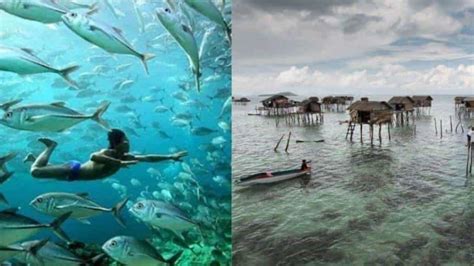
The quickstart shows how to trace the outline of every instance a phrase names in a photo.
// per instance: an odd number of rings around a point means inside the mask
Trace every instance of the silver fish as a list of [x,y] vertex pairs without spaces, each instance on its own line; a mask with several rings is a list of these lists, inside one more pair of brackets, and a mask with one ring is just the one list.
[[199,127],[191,129],[191,133],[194,135],[199,136],[206,136],[210,134],[218,132],[216,131],[218,130],[214,130],[206,127]]
[[11,109],[4,109],[6,112],[0,122],[0,124],[16,129],[30,131],[37,131],[60,132],[65,130],[79,123],[89,119],[93,120],[106,128],[109,127],[107,122],[101,118],[102,114],[108,109],[110,102],[105,102],[96,110],[94,114],[89,115],[85,115],[66,107],[64,102],[58,102],[47,105],[38,104],[36,105],[27,105]]
[[103,251],[109,255],[110,257],[119,262],[126,265],[142,266],[155,265],[162,262],[172,265],[174,265],[181,255],[182,251],[179,252],[169,259],[165,259],[155,248],[155,247],[146,241],[137,239],[129,236],[116,236],[105,242],[102,247]]
[[187,5],[188,5],[199,13],[223,28],[226,32],[229,42],[232,42],[231,31],[231,30],[228,24],[227,24],[218,8],[209,0],[184,0]]
[[[37,252],[49,241],[47,240],[44,240],[40,241],[33,241],[36,243],[26,246],[28,247],[25,247],[20,244],[15,244],[8,246],[0,246],[0,261],[5,261],[16,256],[21,256],[19,255],[27,254],[31,259],[35,259],[36,257]],[[36,260],[36,265],[41,265],[41,262],[38,260]]]
[[195,81],[197,90],[200,91],[200,78],[201,74],[200,67],[199,56],[197,44],[192,32],[187,26],[181,23],[175,13],[174,13],[168,8],[157,9],[157,15],[159,20],[164,27],[176,41],[181,48],[183,49],[187,56],[194,74],[195,76]]
[[141,200],[136,203],[130,208],[130,212],[139,219],[145,223],[153,227],[158,228],[162,228],[170,230],[180,238],[183,239],[182,232],[195,228],[199,229],[198,224],[193,221],[181,210],[175,206],[171,204],[160,201],[152,200]]
[[31,201],[30,205],[40,212],[57,217],[69,212],[71,213],[71,217],[89,225],[91,223],[86,219],[101,213],[112,213],[114,217],[118,222],[120,224],[125,227],[123,220],[120,216],[120,212],[126,204],[128,200],[127,198],[119,202],[112,208],[105,208],[87,198],[88,194],[86,193],[80,193],[76,194],[70,193],[53,192],[51,193],[47,193],[40,195]]
[[77,87],[77,85],[74,81],[70,79],[69,74],[77,70],[80,66],[70,66],[62,69],[58,69],[51,66],[33,54],[32,50],[26,48],[16,49],[18,48],[4,47],[0,46],[0,71],[4,71],[16,73],[20,75],[26,75],[42,73],[54,73],[59,75],[73,87]]
[[11,14],[25,19],[44,23],[48,24],[53,23],[57,23],[61,21],[61,16],[68,12],[68,10],[62,6],[57,4],[53,1],[47,0],[2,0],[0,3],[0,8],[6,12]]
[[51,0],[51,1],[56,3],[65,8],[70,10],[73,9],[88,9],[93,10],[97,8],[98,4],[98,2],[97,2],[90,4],[85,4],[78,2],[80,1],[66,0]]
[[33,240],[10,246],[16,248],[25,250],[27,252],[23,252],[15,256],[15,259],[23,263],[30,265],[64,266],[71,266],[86,265],[86,261],[85,261],[74,254],[67,249],[53,242],[45,241]]
[[87,41],[101,48],[110,53],[127,54],[138,57],[141,61],[145,69],[146,73],[149,73],[147,63],[147,61],[155,57],[155,55],[147,53],[140,53],[134,49],[128,41],[124,38],[120,29],[104,24],[94,20],[87,14],[79,14],[75,12],[69,12],[61,17],[65,25],[82,38]]
[[[14,173],[12,170],[12,172],[7,169],[6,163],[16,157],[17,154],[13,152],[1,157],[0,158],[0,169],[2,174],[0,177],[0,184],[2,184],[8,180]],[[0,202],[7,203],[5,198],[3,197],[1,201],[0,199]]]
[[18,209],[14,208],[15,209],[10,209],[4,210],[0,212],[0,246],[6,246],[17,242],[30,237],[36,234],[42,229],[48,228],[52,229],[55,233],[63,239],[69,241],[69,239],[60,227],[69,217],[71,213],[67,213],[56,219],[52,222],[48,224],[42,224],[30,218],[17,213]]

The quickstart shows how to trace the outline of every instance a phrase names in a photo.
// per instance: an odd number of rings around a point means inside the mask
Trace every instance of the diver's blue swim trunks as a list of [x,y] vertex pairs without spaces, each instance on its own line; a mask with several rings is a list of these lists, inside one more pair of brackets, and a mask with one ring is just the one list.
[[71,181],[76,180],[79,176],[81,165],[81,163],[77,161],[71,161],[70,163],[69,161],[70,171],[71,169],[69,176],[68,175],[68,180]]

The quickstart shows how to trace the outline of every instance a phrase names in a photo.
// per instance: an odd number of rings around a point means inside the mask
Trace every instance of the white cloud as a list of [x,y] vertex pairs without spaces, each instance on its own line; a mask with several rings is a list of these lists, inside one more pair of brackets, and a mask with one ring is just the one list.
[[474,91],[474,65],[460,65],[456,67],[441,65],[432,68],[421,70],[411,70],[399,65],[385,65],[377,71],[373,72],[366,70],[347,72],[336,71],[324,72],[313,70],[306,66],[300,68],[293,66],[288,69],[275,74],[259,74],[252,76],[244,76],[234,75],[233,86],[238,93],[253,94],[289,90],[305,95],[335,94],[339,93],[364,94],[417,94],[421,93],[442,94],[457,93],[461,91]]

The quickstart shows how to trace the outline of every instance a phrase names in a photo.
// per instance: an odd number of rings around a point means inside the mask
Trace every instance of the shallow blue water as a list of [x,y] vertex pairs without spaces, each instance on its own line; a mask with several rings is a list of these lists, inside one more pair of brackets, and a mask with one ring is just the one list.
[[[347,125],[338,123],[350,118],[347,112],[324,112],[324,124],[309,127],[289,126],[282,121],[277,127],[274,118],[246,115],[254,112],[259,99],[254,97],[248,105],[233,105],[233,178],[237,179],[258,172],[273,170],[293,169],[299,167],[302,159],[312,160],[312,174],[310,178],[292,180],[278,184],[247,189],[233,185],[233,265],[473,265],[473,176],[466,177],[466,131],[455,132],[457,120],[452,96],[435,95],[430,114],[416,118],[416,127],[392,127],[390,141],[385,126],[382,131],[382,144],[379,144],[376,126],[374,146],[370,145],[368,126],[364,127],[363,136],[364,144],[360,143],[358,126],[354,134],[354,143],[345,139]],[[273,148],[282,134],[287,134],[277,153]],[[284,150],[289,130],[293,133],[287,154]],[[294,143],[298,140],[326,140],[322,143]],[[391,96],[368,96],[372,100],[389,100]],[[473,119],[463,119],[464,130],[473,123]],[[439,120],[443,121],[443,138],[439,133]],[[449,123],[450,115],[453,120],[453,133]],[[436,134],[434,124],[434,118],[438,125]]]
[[[12,99],[23,98],[23,104],[64,101],[68,107],[87,114],[92,113],[101,102],[106,100],[112,103],[104,117],[113,128],[123,129],[129,136],[132,152],[165,154],[184,149],[190,152],[183,162],[191,167],[209,202],[189,202],[194,206],[203,205],[210,213],[204,219],[222,221],[214,223],[216,235],[205,241],[201,252],[195,255],[187,251],[180,261],[183,265],[190,261],[209,262],[216,259],[210,253],[217,244],[225,255],[218,261],[225,264],[230,252],[230,244],[225,241],[230,233],[230,186],[225,181],[230,179],[230,130],[225,131],[218,126],[218,122],[224,122],[230,125],[230,113],[220,114],[224,103],[230,95],[230,48],[221,29],[194,12],[194,34],[200,46],[205,31],[212,31],[205,47],[206,58],[202,58],[202,92],[197,92],[187,58],[184,53],[164,29],[155,16],[153,10],[164,5],[161,1],[137,1],[138,7],[143,16],[146,32],[140,32],[141,27],[133,10],[133,1],[111,1],[117,12],[127,15],[115,17],[105,5],[101,4],[95,18],[122,29],[124,35],[138,51],[155,53],[156,57],[149,62],[150,75],[146,75],[140,62],[136,57],[125,55],[111,55],[83,40],[62,24],[47,25],[22,19],[0,11],[0,45],[29,48],[39,57],[55,67],[61,67],[78,64],[81,68],[70,76],[81,85],[79,90],[68,87],[56,74],[40,74],[21,77],[12,73],[0,72],[0,101],[5,102]],[[107,132],[89,119],[62,133],[43,133],[20,131],[0,126],[1,153],[18,152],[17,157],[8,164],[8,169],[15,172],[12,178],[0,186],[0,190],[7,198],[11,206],[21,206],[21,213],[47,223],[53,219],[36,211],[27,205],[37,195],[48,192],[88,192],[93,200],[106,207],[111,207],[126,196],[130,198],[130,204],[140,197],[154,199],[152,193],[179,180],[178,174],[183,171],[183,163],[166,161],[155,164],[144,163],[125,169],[102,181],[78,182],[45,181],[34,179],[29,172],[29,165],[22,162],[23,157],[30,152],[38,154],[44,147],[35,140],[39,137],[49,137],[60,143],[49,162],[59,164],[72,160],[85,162],[94,151],[107,147]],[[91,218],[91,226],[71,220],[66,222],[64,229],[71,238],[77,241],[100,244],[116,235],[128,235],[150,239],[154,237],[149,230],[124,210],[127,228],[122,229],[109,213]],[[173,115],[190,112],[193,116],[189,127],[177,127],[172,125]],[[205,136],[192,135],[190,130],[197,127],[207,127],[217,131]],[[153,110],[159,105],[172,107],[174,112],[157,113]],[[175,92],[182,94],[190,100],[198,101],[201,106],[191,101],[184,101],[172,96]],[[225,144],[212,145],[210,141],[220,136],[226,140]],[[127,88],[118,88],[123,80],[130,80],[134,83]],[[33,238],[41,238],[53,235],[45,231]],[[115,68],[125,64],[132,64],[121,72]],[[212,179],[217,176],[224,176],[224,182],[217,182]],[[131,185],[131,178],[137,179],[141,184]],[[197,210],[189,215],[202,217]],[[208,204],[212,200],[218,204],[213,207]],[[224,11],[230,13],[230,2]],[[172,194],[180,192],[171,188]],[[163,132],[170,137],[164,137]]]

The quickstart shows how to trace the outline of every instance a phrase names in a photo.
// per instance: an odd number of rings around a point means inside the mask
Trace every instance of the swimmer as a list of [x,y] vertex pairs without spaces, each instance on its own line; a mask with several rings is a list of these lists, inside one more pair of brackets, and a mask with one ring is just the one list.
[[30,172],[33,177],[41,179],[56,179],[66,181],[83,181],[103,179],[116,173],[121,169],[142,162],[149,162],[153,163],[168,160],[178,161],[182,157],[187,155],[187,151],[181,151],[173,154],[165,155],[135,155],[129,153],[130,149],[129,141],[124,132],[118,129],[112,129],[108,134],[109,148],[96,152],[91,155],[90,160],[82,164],[77,161],[73,161],[63,164],[55,165],[49,164],[49,160],[53,152],[57,145],[56,141],[46,138],[41,138],[37,140],[41,142],[47,147],[37,158],[30,153],[24,160],[24,162],[33,161]]

